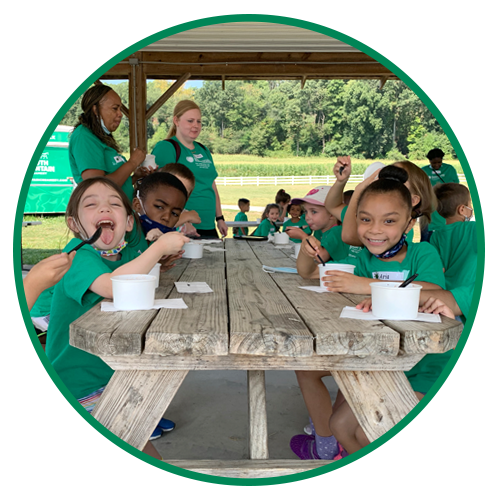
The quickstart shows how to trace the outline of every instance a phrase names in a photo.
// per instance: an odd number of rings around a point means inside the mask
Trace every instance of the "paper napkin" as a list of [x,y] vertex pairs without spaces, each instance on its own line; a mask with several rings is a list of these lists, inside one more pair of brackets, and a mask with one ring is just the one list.
[[175,282],[176,289],[180,293],[209,293],[213,291],[206,282]]
[[[375,320],[386,319],[384,318],[376,318],[372,311],[364,312],[360,309],[353,307],[345,306],[340,315],[340,318],[347,318],[365,320]],[[418,313],[417,317],[413,319],[409,319],[408,321],[418,321],[436,323],[442,323],[441,318],[439,314]],[[403,319],[393,320],[394,321],[406,321],[404,318]]]
[[[162,308],[173,309],[187,309],[188,307],[182,298],[176,299],[159,299],[154,301],[154,305],[151,309],[158,309]],[[115,307],[113,302],[102,301],[101,304],[101,311],[110,312],[115,312],[120,310]],[[142,310],[147,310],[146,308]]]

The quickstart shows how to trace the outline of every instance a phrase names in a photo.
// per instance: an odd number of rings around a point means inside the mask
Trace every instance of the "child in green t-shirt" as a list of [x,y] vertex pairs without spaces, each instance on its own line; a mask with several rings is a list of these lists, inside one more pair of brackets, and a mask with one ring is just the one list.
[[[444,278],[441,261],[436,251],[427,243],[406,245],[406,234],[415,222],[412,213],[412,197],[408,189],[404,184],[408,178],[406,171],[399,167],[389,166],[380,171],[378,180],[368,185],[359,198],[357,206],[357,229],[358,237],[364,248],[356,263],[355,275],[338,271],[330,271],[329,290],[341,292],[370,294],[370,282],[380,281],[380,275],[391,281],[402,281],[415,273],[419,273],[418,283],[425,289],[441,289],[444,285]],[[303,435],[294,436],[290,444],[293,451],[302,459],[335,459],[342,458],[346,452],[353,453],[369,443],[350,408],[340,392],[332,410],[328,392],[321,379],[329,374],[325,372],[296,372],[299,384],[310,415],[313,431],[313,436]],[[438,377],[442,369],[438,362],[438,366],[431,366],[433,376]],[[423,393],[416,396],[423,397]]]
[[[302,216],[306,213],[301,202],[294,201],[288,205],[287,212],[290,218],[284,222],[283,227],[283,231],[288,232],[289,230],[288,228],[296,227],[302,229],[309,229],[305,220]],[[302,239],[290,237],[290,240],[294,243],[301,243]]]
[[276,204],[272,203],[267,205],[266,206],[261,217],[261,222],[257,228],[252,234],[254,236],[258,236],[267,237],[271,234],[274,234],[277,230],[276,228],[279,217],[280,211],[280,207]]
[[[72,395],[90,412],[113,374],[113,370],[98,357],[71,346],[69,342],[69,325],[105,298],[113,298],[111,277],[128,274],[148,274],[162,256],[177,254],[189,239],[175,231],[163,235],[141,254],[137,248],[128,246],[124,236],[133,229],[135,215],[128,199],[121,189],[104,176],[83,180],[73,192],[67,206],[66,219],[69,228],[76,237],[67,245],[70,251],[101,228],[100,237],[91,245],[83,245],[76,253],[71,267],[55,288],[47,339],[46,353],[55,370]],[[148,443],[144,451],[160,458],[155,449]],[[185,196],[180,203],[182,209],[186,201]]]
[[[234,220],[238,222],[249,221],[246,214],[250,209],[250,200],[241,197],[238,201],[238,205],[240,212],[236,215]],[[233,227],[233,234],[239,236],[248,235],[248,227]]]
[[466,186],[455,183],[437,184],[434,189],[438,200],[438,213],[446,220],[446,225],[433,232],[430,242],[437,250],[443,262],[446,285],[446,290],[441,290],[434,293],[427,291],[421,293],[421,304],[426,312],[432,312],[440,306],[441,302],[448,306],[456,316],[461,316],[463,321],[467,317],[476,279],[477,257],[477,243],[476,222],[470,220],[473,215],[470,193]]

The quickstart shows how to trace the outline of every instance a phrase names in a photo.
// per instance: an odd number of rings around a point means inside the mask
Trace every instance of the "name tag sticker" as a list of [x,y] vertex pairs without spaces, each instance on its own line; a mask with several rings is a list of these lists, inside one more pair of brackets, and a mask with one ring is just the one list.
[[126,160],[122,157],[120,156],[115,156],[114,159],[115,163],[120,163],[125,161]]
[[381,271],[377,272],[373,272],[372,275],[374,279],[382,280],[387,281],[403,281],[405,280],[408,273],[407,271],[397,272],[396,271],[392,272],[382,271],[384,272]]

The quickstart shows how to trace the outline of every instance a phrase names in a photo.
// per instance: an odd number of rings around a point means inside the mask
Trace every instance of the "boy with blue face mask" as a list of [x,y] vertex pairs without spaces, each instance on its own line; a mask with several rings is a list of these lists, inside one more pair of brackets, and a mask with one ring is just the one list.
[[155,172],[142,180],[137,189],[133,202],[133,208],[139,215],[143,232],[148,241],[154,241],[162,234],[172,231],[174,231],[188,198],[188,193],[183,183],[175,176],[169,173],[163,172]]

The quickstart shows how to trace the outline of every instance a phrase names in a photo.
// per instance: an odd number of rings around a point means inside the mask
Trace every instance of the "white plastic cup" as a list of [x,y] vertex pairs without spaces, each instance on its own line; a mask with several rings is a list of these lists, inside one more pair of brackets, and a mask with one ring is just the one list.
[[323,289],[328,289],[325,283],[322,279],[325,275],[326,271],[336,270],[346,272],[352,274],[354,274],[355,265],[336,263],[328,263],[324,265],[322,264],[318,265],[320,277],[320,287]]
[[156,166],[155,155],[149,154],[147,154],[144,161],[142,162],[141,166],[144,167],[148,167],[154,169],[156,169]]
[[161,265],[160,263],[157,263],[149,273],[149,275],[157,277],[156,278],[156,287],[154,288],[158,288],[159,286],[160,271]]
[[153,308],[155,297],[155,291],[156,277],[146,274],[133,274],[131,275],[124,275],[112,277],[113,303],[118,310],[147,310]]
[[402,283],[392,282],[377,282],[370,283],[372,295],[372,311],[375,317],[382,319],[403,320],[411,320],[416,318],[418,314],[420,291],[422,286],[414,284],[410,284],[403,288],[399,288]]
[[301,247],[301,243],[295,243],[294,246],[294,255],[297,260],[300,252]]
[[191,242],[189,243],[184,244],[183,249],[185,252],[182,256],[182,258],[198,259],[203,257],[203,245],[198,243]]
[[276,232],[274,236],[274,244],[288,244],[290,240],[288,234],[281,232]]

